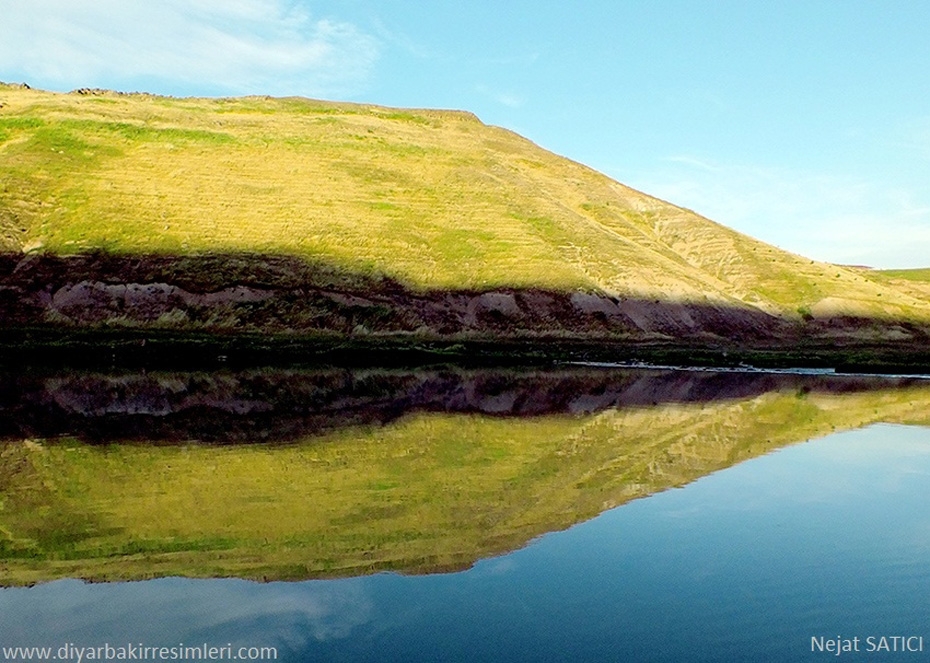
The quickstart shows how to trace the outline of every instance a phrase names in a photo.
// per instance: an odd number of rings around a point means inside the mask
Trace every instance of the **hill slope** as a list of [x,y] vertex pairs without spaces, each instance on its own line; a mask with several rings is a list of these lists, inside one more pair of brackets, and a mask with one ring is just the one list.
[[468,112],[405,110],[293,98],[179,99],[98,91],[58,94],[0,85],[0,248],[12,253],[71,254],[100,250],[123,255],[259,254],[293,256],[365,279],[388,277],[411,291],[516,289],[590,293],[616,301],[632,298],[762,313],[789,320],[849,318],[930,322],[929,298],[864,271],[804,259],[747,237],[685,210],[622,185],[589,168],[546,151],[510,131],[485,125]]

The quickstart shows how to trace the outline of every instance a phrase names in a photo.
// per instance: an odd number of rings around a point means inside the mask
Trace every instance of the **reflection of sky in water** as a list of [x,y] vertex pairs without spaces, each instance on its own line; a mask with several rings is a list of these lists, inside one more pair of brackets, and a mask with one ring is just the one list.
[[262,584],[236,580],[203,581],[174,579],[95,586],[72,581],[0,591],[0,644],[50,644],[113,641],[237,643],[280,646],[282,660],[470,661],[475,660],[631,660],[682,661],[753,660],[788,661],[823,659],[810,651],[811,636],[921,635],[930,650],[930,526],[930,429],[881,425],[791,447],[704,478],[684,488],[638,500],[564,532],[549,535],[510,555],[479,562],[468,572],[414,578],[388,574],[344,580]]
[[0,594],[0,605],[2,644],[30,644],[120,642],[143,642],[151,646],[176,644],[181,641],[191,644],[206,642],[220,647],[229,643],[252,646],[275,645],[287,650],[302,650],[309,640],[320,641],[347,637],[352,629],[371,620],[372,605],[361,582],[351,579],[336,583],[258,583],[235,579],[201,580],[169,578],[143,582],[104,584],[89,584],[74,580],[60,581],[34,587],[3,590]]

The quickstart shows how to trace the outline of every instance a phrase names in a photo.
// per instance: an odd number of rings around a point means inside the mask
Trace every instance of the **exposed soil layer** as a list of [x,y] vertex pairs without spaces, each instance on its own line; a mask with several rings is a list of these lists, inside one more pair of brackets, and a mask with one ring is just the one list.
[[327,331],[343,334],[406,333],[435,336],[466,334],[505,336],[570,334],[639,338],[705,336],[745,339],[770,337],[785,327],[779,319],[755,309],[708,302],[676,302],[612,297],[604,293],[506,289],[487,291],[445,290],[415,291],[389,279],[347,275],[293,258],[274,256],[222,255],[195,257],[146,256],[121,257],[99,254],[64,257],[7,255],[0,257],[0,312],[6,325],[48,323],[76,326],[156,327],[178,329],[290,332]]
[[[652,347],[713,349],[725,351],[772,350],[794,352],[801,348],[879,348],[896,356],[884,359],[905,366],[914,362],[899,355],[928,347],[928,330],[910,321],[848,317],[808,319],[785,319],[746,305],[719,301],[678,301],[617,296],[602,292],[564,292],[535,289],[498,288],[491,290],[415,290],[388,278],[341,272],[329,266],[284,256],[248,254],[118,256],[98,253],[73,256],[2,254],[0,258],[0,330],[8,347],[14,344],[17,330],[42,330],[44,342],[65,341],[93,331],[113,340],[127,339],[144,345],[148,335],[170,344],[196,338],[209,345],[211,339],[252,339],[261,344],[278,338],[283,344],[310,338],[326,346],[348,342],[374,349],[387,340],[391,350],[429,342],[444,347],[460,342],[540,349],[545,355],[557,347],[614,348]],[[862,357],[844,356],[838,362],[862,362]],[[606,358],[589,352],[571,358]]]

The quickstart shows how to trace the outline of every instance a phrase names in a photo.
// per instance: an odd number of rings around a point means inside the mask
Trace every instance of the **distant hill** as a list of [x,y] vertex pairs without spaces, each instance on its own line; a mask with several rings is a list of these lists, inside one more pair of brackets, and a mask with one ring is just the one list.
[[[810,333],[876,340],[923,339],[930,320],[930,290],[878,272],[823,263],[785,252],[619,183],[587,167],[547,151],[509,130],[486,125],[467,112],[393,108],[292,98],[183,99],[92,90],[59,94],[0,84],[0,250],[7,251],[6,267],[0,268],[9,321],[32,317],[49,324],[151,324],[154,320],[135,314],[128,295],[103,288],[120,284],[163,288],[135,308],[157,311],[160,324],[299,330],[332,328],[338,331],[451,333],[519,328],[527,332],[677,337],[686,333],[728,336],[724,317],[733,315],[735,331],[758,327],[763,335],[781,337],[785,325],[807,325]],[[366,315],[348,315],[345,297],[327,298],[332,325],[317,311],[296,316],[255,311],[284,278],[292,303],[315,295],[302,287],[318,286],[378,294],[378,282],[394,293],[429,294],[433,313],[386,314],[403,308],[396,298],[355,302]],[[54,275],[49,258],[76,254],[162,260],[158,269],[135,262],[73,270],[63,261]],[[207,275],[201,267],[167,269],[164,260],[225,255]],[[435,293],[466,293],[450,324],[434,322],[449,302]],[[54,302],[61,291],[72,304],[98,309],[87,320]],[[267,276],[269,260],[292,259],[306,266],[283,274],[280,260],[274,278]],[[526,293],[544,293],[558,304],[532,304]],[[210,305],[194,296],[226,292]],[[475,316],[476,311],[494,314],[496,323]]]
[[873,279],[892,286],[897,290],[907,293],[916,298],[930,299],[930,269],[881,270],[876,270],[871,273]]

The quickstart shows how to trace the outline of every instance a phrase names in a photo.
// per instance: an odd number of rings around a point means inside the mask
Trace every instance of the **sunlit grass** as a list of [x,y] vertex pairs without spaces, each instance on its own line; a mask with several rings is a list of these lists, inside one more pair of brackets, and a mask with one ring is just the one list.
[[860,272],[793,256],[621,185],[585,167],[552,154],[509,131],[484,125],[467,112],[404,110],[292,98],[174,99],[145,95],[88,97],[0,87],[0,230],[3,247],[66,253],[103,249],[117,253],[251,251],[296,255],[362,274],[391,276],[414,288],[487,288],[503,286],[607,291],[614,294],[754,306],[795,316],[801,307],[817,315],[834,313],[928,317],[926,297],[901,292]]
[[930,269],[905,269],[903,270],[876,270],[876,274],[881,277],[896,279],[901,279],[925,283],[930,283]]

